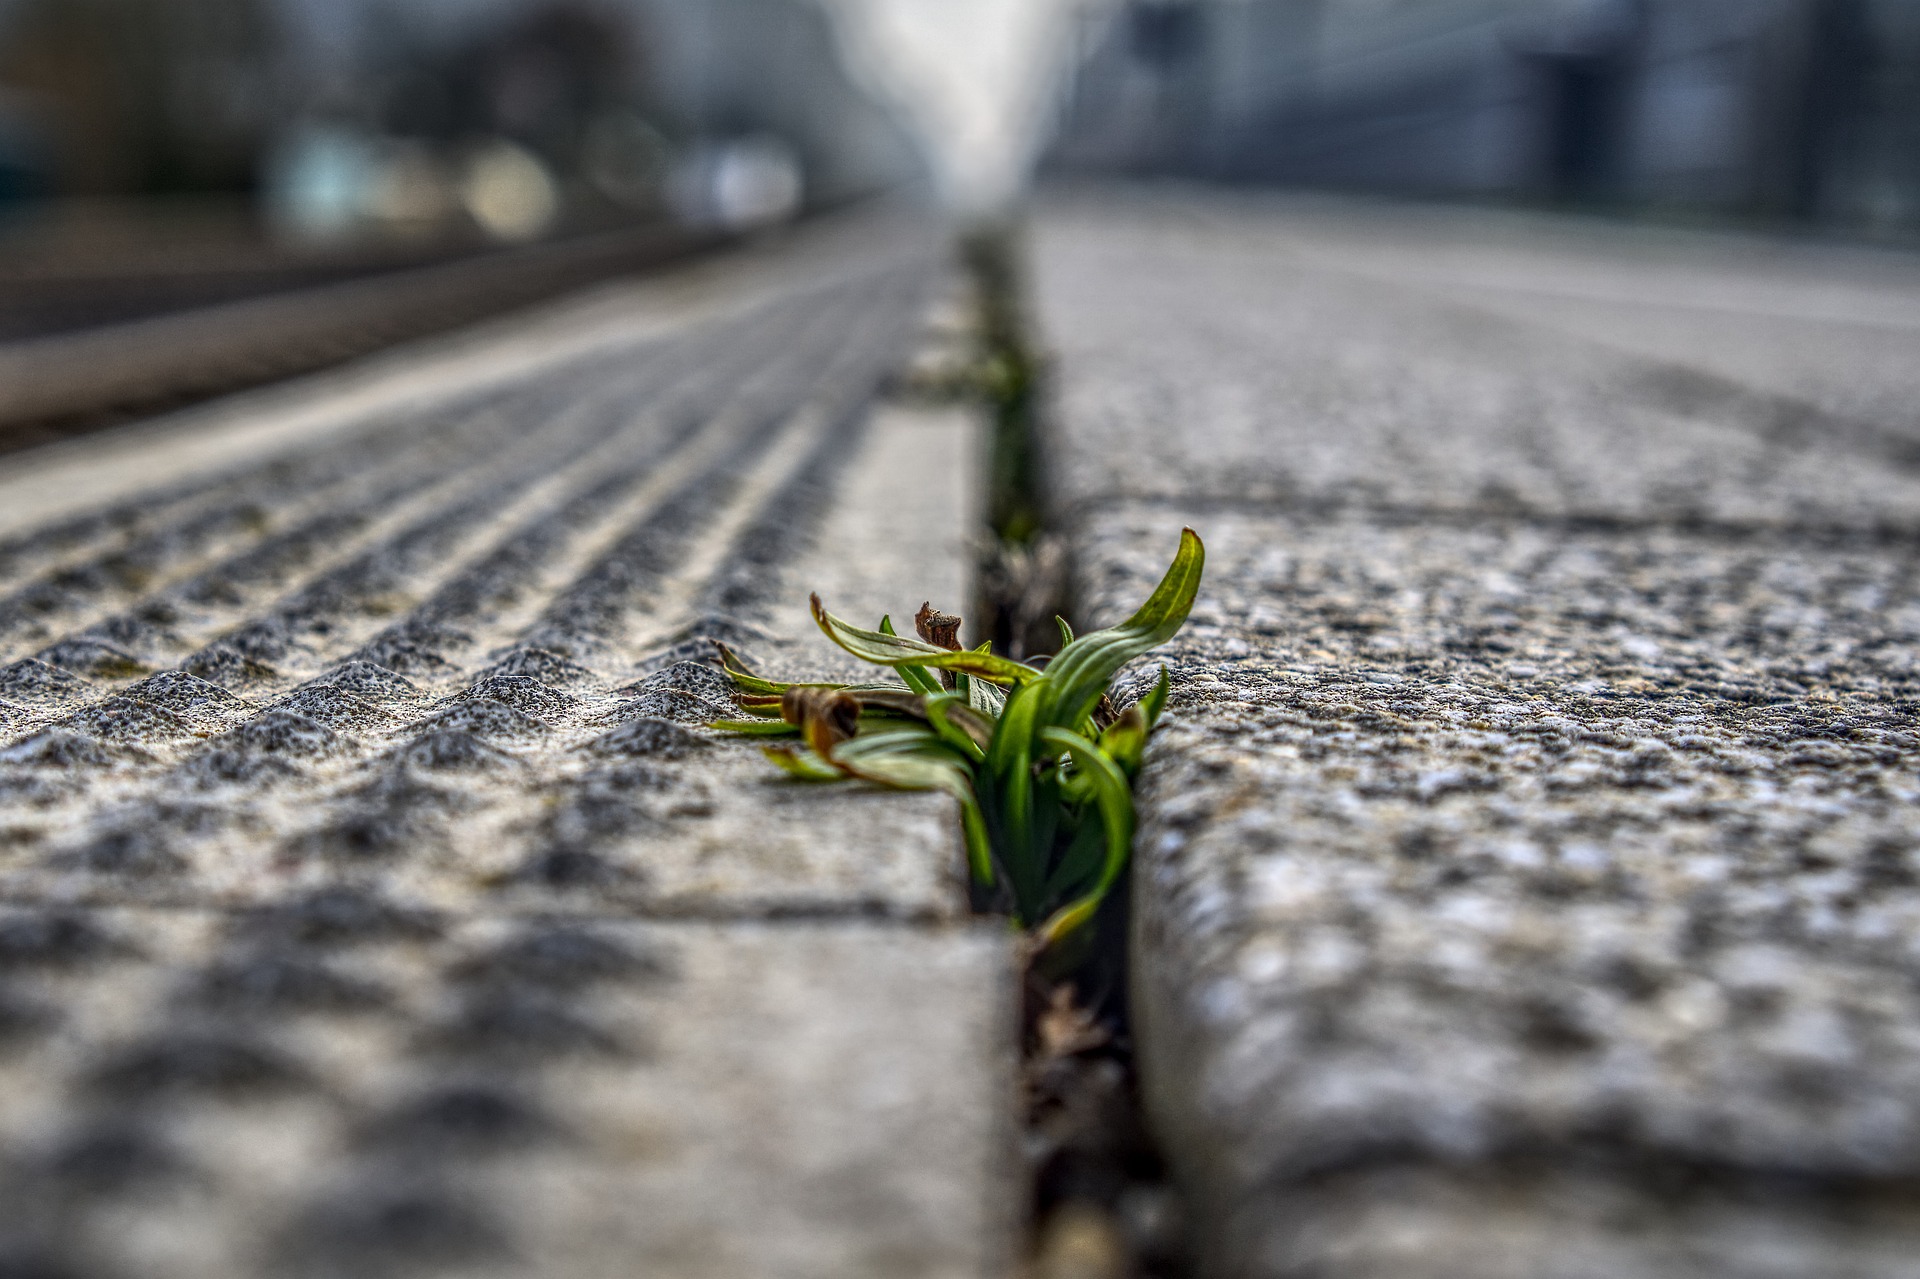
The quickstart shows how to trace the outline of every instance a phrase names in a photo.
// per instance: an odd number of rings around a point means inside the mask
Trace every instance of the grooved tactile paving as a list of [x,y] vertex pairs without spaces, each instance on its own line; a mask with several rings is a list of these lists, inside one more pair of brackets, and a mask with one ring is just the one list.
[[[731,1276],[986,1275],[1004,1259],[1010,1022],[1004,943],[967,923],[956,837],[946,805],[930,798],[818,791],[776,782],[751,748],[701,727],[732,708],[710,641],[722,638],[776,671],[832,662],[804,628],[806,590],[837,582],[859,606],[911,611],[925,592],[959,595],[971,444],[964,422],[876,404],[940,283],[937,243],[922,227],[870,217],[503,326],[448,354],[424,391],[403,357],[368,385],[319,379],[257,409],[333,418],[276,434],[219,410],[160,439],[214,461],[128,488],[128,456],[169,456],[145,429],[93,440],[31,481],[121,487],[50,506],[0,539],[0,1243],[0,1273],[133,1276],[498,1274]],[[915,476],[912,534],[892,537],[905,475]]]
[[1822,367],[1842,312],[1884,353],[1920,332],[1920,271],[1909,261],[1506,217],[1480,228],[1452,212],[1113,191],[1051,206],[1035,237],[1037,311],[1060,373],[1060,460],[1087,620],[1109,622],[1149,589],[1187,522],[1208,540],[1208,575],[1189,628],[1157,660],[1173,667],[1171,708],[1142,776],[1134,892],[1137,1031],[1148,1106],[1197,1210],[1204,1276],[1613,1279],[1625,1276],[1913,1276],[1920,1267],[1920,759],[1920,489],[1902,361]]

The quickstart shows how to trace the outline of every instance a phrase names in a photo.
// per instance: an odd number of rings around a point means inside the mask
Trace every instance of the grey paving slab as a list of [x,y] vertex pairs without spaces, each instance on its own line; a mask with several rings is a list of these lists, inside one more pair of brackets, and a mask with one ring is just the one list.
[[[1913,527],[1919,490],[1908,447],[1909,362],[1880,357],[1912,335],[1910,307],[1888,318],[1890,337],[1855,352],[1830,378],[1865,388],[1859,405],[1879,404],[1886,419],[1849,417],[1846,430],[1801,430],[1806,415],[1764,383],[1728,383],[1741,369],[1726,361],[1687,363],[1673,328],[1694,334],[1692,347],[1764,345],[1722,310],[1667,309],[1645,336],[1669,333],[1636,349],[1544,322],[1516,304],[1454,280],[1494,271],[1476,258],[1447,276],[1371,259],[1367,244],[1324,245],[1317,221],[1299,230],[1282,214],[1256,219],[1231,203],[1083,199],[1054,206],[1036,225],[1033,268],[1044,340],[1061,364],[1061,483],[1070,499],[1162,496],[1545,513],[1558,517]],[[1503,263],[1510,274],[1553,276],[1518,253]],[[1403,259],[1420,246],[1417,229],[1402,229]],[[1840,345],[1825,317],[1801,323]],[[1636,329],[1638,311],[1614,325]]]
[[174,1276],[470,1274],[584,1275],[979,1276],[1003,1270],[1010,1135],[994,1126],[1012,1066],[1002,1057],[1012,992],[994,933],[835,923],[734,926],[429,913],[332,890],[261,911],[0,911],[9,1050],[0,1065],[0,1192],[8,1206],[0,1238],[12,1272]]
[[1810,410],[1912,439],[1920,430],[1914,351],[1920,344],[1920,265],[1910,252],[1760,235],[1745,236],[1443,208],[1415,208],[1296,197],[1255,198],[1208,211],[1217,228],[1237,226],[1272,237],[1276,211],[1284,216],[1287,251],[1321,267],[1375,278],[1586,337],[1665,367],[1713,374],[1723,395],[1738,389],[1749,399],[1776,395],[1775,413]]
[[[1174,669],[1172,708],[1143,775],[1135,876],[1136,1018],[1148,1106],[1196,1206],[1203,1274],[1230,1276],[1912,1275],[1920,1230],[1909,1191],[1920,1165],[1920,879],[1920,744],[1915,741],[1916,549],[1905,524],[1910,480],[1880,459],[1881,487],[1849,496],[1868,447],[1799,448],[1741,423],[1668,418],[1668,443],[1718,431],[1756,451],[1704,449],[1666,478],[1697,486],[1693,513],[1663,497],[1605,353],[1556,333],[1448,329],[1425,289],[1357,276],[1312,278],[1248,250],[1245,227],[1209,243],[1204,200],[1183,221],[1160,204],[1130,228],[1118,195],[1101,216],[1079,207],[1038,229],[1040,311],[1056,351],[1079,588],[1089,621],[1109,621],[1151,586],[1185,522],[1208,540],[1208,577],[1189,629],[1156,658]],[[1503,434],[1485,406],[1525,385],[1544,397],[1537,421]],[[1398,432],[1404,467],[1374,471],[1379,440]],[[1526,474],[1495,500],[1464,477]]]
[[735,707],[711,659],[719,638],[775,671],[832,661],[805,612],[810,588],[898,614],[961,592],[975,430],[964,415],[909,409],[877,399],[942,288],[938,240],[907,222],[870,220],[577,303],[381,369],[325,379],[232,409],[87,442],[2,481],[35,516],[8,516],[0,571],[0,1272],[100,1275],[988,1275],[1004,1269],[1014,1232],[1011,954],[1001,931],[969,926],[957,827],[944,800],[785,785],[750,744],[704,727]]

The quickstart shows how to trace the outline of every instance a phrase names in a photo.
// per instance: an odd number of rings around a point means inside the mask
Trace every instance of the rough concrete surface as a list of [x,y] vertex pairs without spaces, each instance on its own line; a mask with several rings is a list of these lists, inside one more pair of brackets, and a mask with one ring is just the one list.
[[[1204,1274],[1227,1276],[1920,1275],[1920,749],[1914,729],[1920,479],[1896,446],[1911,424],[1867,413],[1912,369],[1888,364],[1827,432],[1781,416],[1781,388],[1692,353],[1772,340],[1784,324],[1827,337],[1835,305],[1888,332],[1910,322],[1912,267],[1865,282],[1810,250],[1779,271],[1704,237],[1673,257],[1728,296],[1776,298],[1763,321],[1691,308],[1662,289],[1635,234],[1512,220],[1479,236],[1458,216],[1113,192],[1052,205],[1037,222],[1033,259],[1041,334],[1057,360],[1060,461],[1085,614],[1107,622],[1147,590],[1188,522],[1209,542],[1208,576],[1191,626],[1159,659],[1174,667],[1172,708],[1143,777],[1136,881],[1136,1010],[1149,1108],[1197,1209]],[[1603,336],[1624,304],[1694,338],[1650,356]],[[1516,278],[1557,289],[1554,321],[1518,315],[1487,283]],[[1590,305],[1564,281],[1585,273],[1613,292]],[[1673,395],[1692,376],[1712,394]]]
[[99,1275],[980,1275],[998,1272],[1011,1241],[1011,985],[1004,941],[967,923],[957,833],[942,801],[782,784],[748,744],[701,727],[732,707],[726,682],[706,661],[720,638],[776,671],[832,660],[804,613],[808,589],[839,587],[849,607],[908,613],[928,594],[960,595],[973,441],[966,419],[876,402],[939,288],[938,243],[919,227],[869,220],[551,310],[420,354],[64,449],[0,486],[33,490],[0,555],[0,1201],[0,1273]]

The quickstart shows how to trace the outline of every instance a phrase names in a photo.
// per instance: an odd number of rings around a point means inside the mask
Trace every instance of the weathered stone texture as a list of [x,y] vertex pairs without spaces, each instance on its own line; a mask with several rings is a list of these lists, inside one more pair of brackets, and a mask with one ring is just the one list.
[[[811,668],[826,653],[804,610],[809,587],[842,588],[846,607],[909,613],[927,595],[960,596],[972,437],[966,420],[874,401],[910,347],[940,267],[923,230],[873,222],[611,294],[408,363],[321,382],[255,406],[288,419],[268,430],[225,408],[179,425],[100,438],[0,482],[33,509],[0,547],[0,1273],[92,1276],[390,1275],[979,1276],[999,1271],[1011,1242],[1011,986],[1004,938],[968,924],[957,835],[944,800],[784,785],[750,744],[703,727],[734,708],[711,643],[722,638],[775,670]],[[150,459],[156,488],[129,486],[129,453]]]
[[[1287,200],[1288,220],[1303,233],[1289,247],[1308,262],[1385,281],[1535,325],[1562,329],[1666,366],[1670,391],[1697,399],[1763,401],[1785,428],[1800,420],[1820,436],[1851,428],[1910,440],[1920,435],[1920,370],[1911,358],[1920,329],[1920,264],[1902,250],[1801,245],[1775,236],[1702,234],[1654,227],[1609,227],[1602,236],[1577,219],[1554,222],[1484,210],[1422,210],[1414,235],[1402,209]],[[1215,219],[1259,221],[1262,204],[1250,200],[1241,211],[1214,208]]]
[[[1035,260],[1045,337],[1059,356],[1064,454],[1084,608],[1108,621],[1148,589],[1186,522],[1208,539],[1208,578],[1191,625],[1163,654],[1176,676],[1169,718],[1145,772],[1135,885],[1139,1032],[1150,1105],[1197,1202],[1207,1273],[1231,1276],[1913,1275],[1920,1229],[1911,1194],[1920,1172],[1920,682],[1913,518],[1920,482],[1876,445],[1778,436],[1770,419],[1739,416],[1768,395],[1721,397],[1696,414],[1646,409],[1620,351],[1513,325],[1466,299],[1334,270],[1315,224],[1222,213],[1195,197],[1191,216],[1068,208],[1040,225]],[[1397,246],[1408,261],[1421,246],[1417,220]]]
[[[995,1175],[1000,1134],[981,1119],[1004,1105],[977,1036],[1001,1016],[1002,991],[980,979],[999,947],[985,933],[922,934],[884,925],[707,926],[432,914],[335,889],[255,913],[116,910],[0,913],[0,963],[9,978],[9,1051],[1,1066],[0,1136],[11,1156],[4,1182],[10,1264],[25,1265],[36,1249],[83,1272],[182,1276],[456,1273],[741,1275],[977,1275],[989,1271],[1001,1222],[977,1184]],[[926,1070],[926,1053],[961,1069]]]
[[[1519,511],[1568,518],[1913,527],[1920,511],[1908,440],[1815,419],[1752,386],[1726,387],[1687,362],[1639,354],[1489,302],[1467,288],[1408,286],[1381,279],[1364,252],[1330,253],[1308,226],[1254,216],[1233,203],[1195,210],[1153,201],[1131,206],[1124,232],[1092,201],[1063,205],[1042,225],[1035,263],[1046,340],[1061,356],[1062,486],[1070,500],[1189,496],[1319,507],[1346,504],[1443,511]],[[1681,310],[1679,316],[1737,341],[1740,317]]]

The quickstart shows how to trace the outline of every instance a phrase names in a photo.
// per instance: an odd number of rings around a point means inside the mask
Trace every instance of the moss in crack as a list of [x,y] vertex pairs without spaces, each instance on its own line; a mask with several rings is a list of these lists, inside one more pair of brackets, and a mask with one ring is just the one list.
[[1067,569],[1064,542],[1049,532],[1051,481],[1044,417],[1047,370],[1023,307],[1023,274],[1016,227],[1003,223],[978,227],[961,240],[961,259],[972,289],[975,320],[975,373],[970,382],[989,422],[985,519],[990,538],[981,556],[978,608],[985,623],[982,634],[1000,651],[1016,657],[1046,651],[1052,639],[1052,617],[1070,613],[1066,597]]
[[1016,225],[1004,222],[978,225],[960,239],[958,255],[966,287],[965,322],[956,345],[907,375],[900,389],[923,399],[974,404],[985,420],[983,537],[975,602],[978,638],[991,641],[997,651],[1017,658],[1048,651],[1054,641],[1053,617],[1072,614],[1066,596],[1068,575],[1064,541],[1050,531],[1050,482],[1044,414],[1047,365],[1034,341],[1021,301],[1023,277]]
[[1022,296],[1017,239],[1012,226],[994,225],[976,229],[961,240],[961,257],[974,291],[978,349],[977,388],[990,409],[992,431],[988,481],[988,525],[998,539],[1019,545],[1031,544],[1045,524],[1045,468],[1037,422],[1043,366],[1030,339],[1020,300]]

